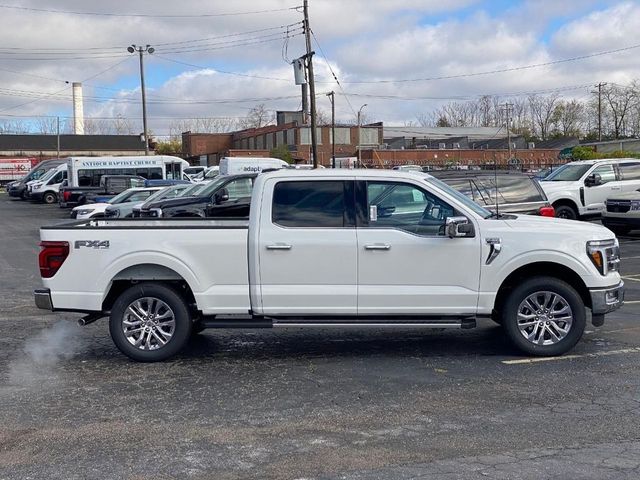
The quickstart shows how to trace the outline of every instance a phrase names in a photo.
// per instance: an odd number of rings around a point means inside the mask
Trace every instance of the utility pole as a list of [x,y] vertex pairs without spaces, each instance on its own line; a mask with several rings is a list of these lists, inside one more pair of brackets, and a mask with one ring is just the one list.
[[314,54],[311,43],[311,31],[309,23],[308,8],[308,0],[303,0],[304,26],[304,30],[306,41],[306,58],[308,73],[310,100],[311,132],[311,143],[314,168],[318,168],[317,135],[316,128],[316,110],[315,87],[315,83],[312,58]]
[[336,168],[335,145],[336,141],[335,136],[335,93],[336,92],[332,91],[326,95],[330,98],[332,110],[331,109],[332,115],[332,168]]
[[608,84],[606,83],[600,82],[595,86],[598,88],[597,92],[593,91],[591,93],[598,93],[598,141],[602,141],[602,100],[601,102],[602,94],[602,88]]
[[361,168],[361,144],[360,140],[361,134],[361,116],[362,110],[369,104],[363,104],[359,109],[357,113],[357,147],[358,153],[358,168]]
[[149,143],[147,123],[146,100],[146,96],[144,74],[144,67],[143,54],[146,53],[152,54],[156,50],[149,45],[136,47],[135,43],[127,48],[128,53],[134,53],[136,50],[139,54],[141,84],[142,107],[143,119],[143,133],[145,144],[145,155],[149,155]]
[[505,112],[506,117],[505,121],[507,133],[508,145],[508,165],[511,165],[509,163],[512,158],[512,147],[510,127],[510,117],[511,111],[514,105],[510,103],[505,103],[503,109]]
[[57,157],[59,160],[60,156],[60,117],[58,116],[56,117],[57,133]]

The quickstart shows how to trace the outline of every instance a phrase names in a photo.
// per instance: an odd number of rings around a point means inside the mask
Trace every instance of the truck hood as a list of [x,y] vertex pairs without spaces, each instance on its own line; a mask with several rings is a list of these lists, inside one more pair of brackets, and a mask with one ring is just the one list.
[[161,200],[152,203],[146,206],[148,209],[152,209],[159,208],[163,209],[167,208],[176,207],[207,202],[210,200],[210,196],[206,196],[202,197],[195,196],[193,197],[181,197],[169,199]]
[[528,231],[534,234],[541,235],[547,235],[551,238],[558,235],[564,235],[576,239],[581,236],[587,240],[605,240],[615,238],[615,234],[603,226],[598,224],[588,222],[528,215],[519,215],[515,218],[503,220],[507,225],[515,230]]
[[104,203],[89,203],[87,204],[75,207],[71,210],[77,211],[78,210],[86,210],[90,209],[94,210],[99,209],[105,209],[112,204]]

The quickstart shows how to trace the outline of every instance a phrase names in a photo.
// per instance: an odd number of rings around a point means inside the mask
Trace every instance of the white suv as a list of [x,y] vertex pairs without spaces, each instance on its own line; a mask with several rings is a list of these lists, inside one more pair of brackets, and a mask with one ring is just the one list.
[[605,202],[608,197],[622,193],[634,191],[640,188],[640,159],[599,159],[573,162],[566,164],[541,181],[540,184],[555,209],[557,217],[572,219],[576,219],[601,215],[605,209]]

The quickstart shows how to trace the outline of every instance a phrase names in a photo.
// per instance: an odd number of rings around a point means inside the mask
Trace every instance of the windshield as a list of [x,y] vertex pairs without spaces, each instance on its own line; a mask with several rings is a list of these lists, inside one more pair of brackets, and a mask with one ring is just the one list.
[[432,177],[427,177],[426,179],[428,183],[430,183],[434,185],[448,194],[473,211],[478,215],[484,218],[488,218],[492,215],[490,211],[482,207],[469,198],[463,194],[459,192],[440,180],[436,178]]
[[593,165],[589,164],[566,164],[555,171],[542,180],[545,181],[576,181],[580,179]]
[[39,178],[38,179],[38,180],[43,182],[46,181],[52,177],[57,173],[57,168],[53,168],[49,170],[44,174],[44,175]]
[[132,194],[136,192],[136,190],[130,189],[124,191],[117,195],[107,202],[107,203],[114,204],[122,203],[126,201]]
[[193,196],[200,195],[202,190],[209,184],[207,183],[196,183],[198,184],[191,185],[186,189],[179,193],[178,197],[188,197]]
[[153,201],[169,198],[172,198],[177,196],[192,185],[188,184],[179,184],[181,185],[170,186],[156,192],[150,196],[147,200],[149,203]]

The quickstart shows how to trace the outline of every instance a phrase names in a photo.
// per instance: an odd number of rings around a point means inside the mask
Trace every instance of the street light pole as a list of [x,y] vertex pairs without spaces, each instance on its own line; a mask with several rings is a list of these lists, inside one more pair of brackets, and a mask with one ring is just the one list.
[[149,144],[147,123],[146,100],[146,96],[144,74],[144,67],[143,54],[146,53],[151,54],[156,50],[149,45],[136,47],[135,43],[127,48],[128,53],[133,53],[137,51],[139,54],[141,84],[142,107],[143,121],[143,132],[145,144],[145,155],[149,155]]
[[357,113],[357,126],[358,124],[357,135],[358,163],[358,168],[362,167],[361,166],[361,141],[360,143],[361,135],[361,116],[362,110],[369,104],[363,104],[360,108]]

